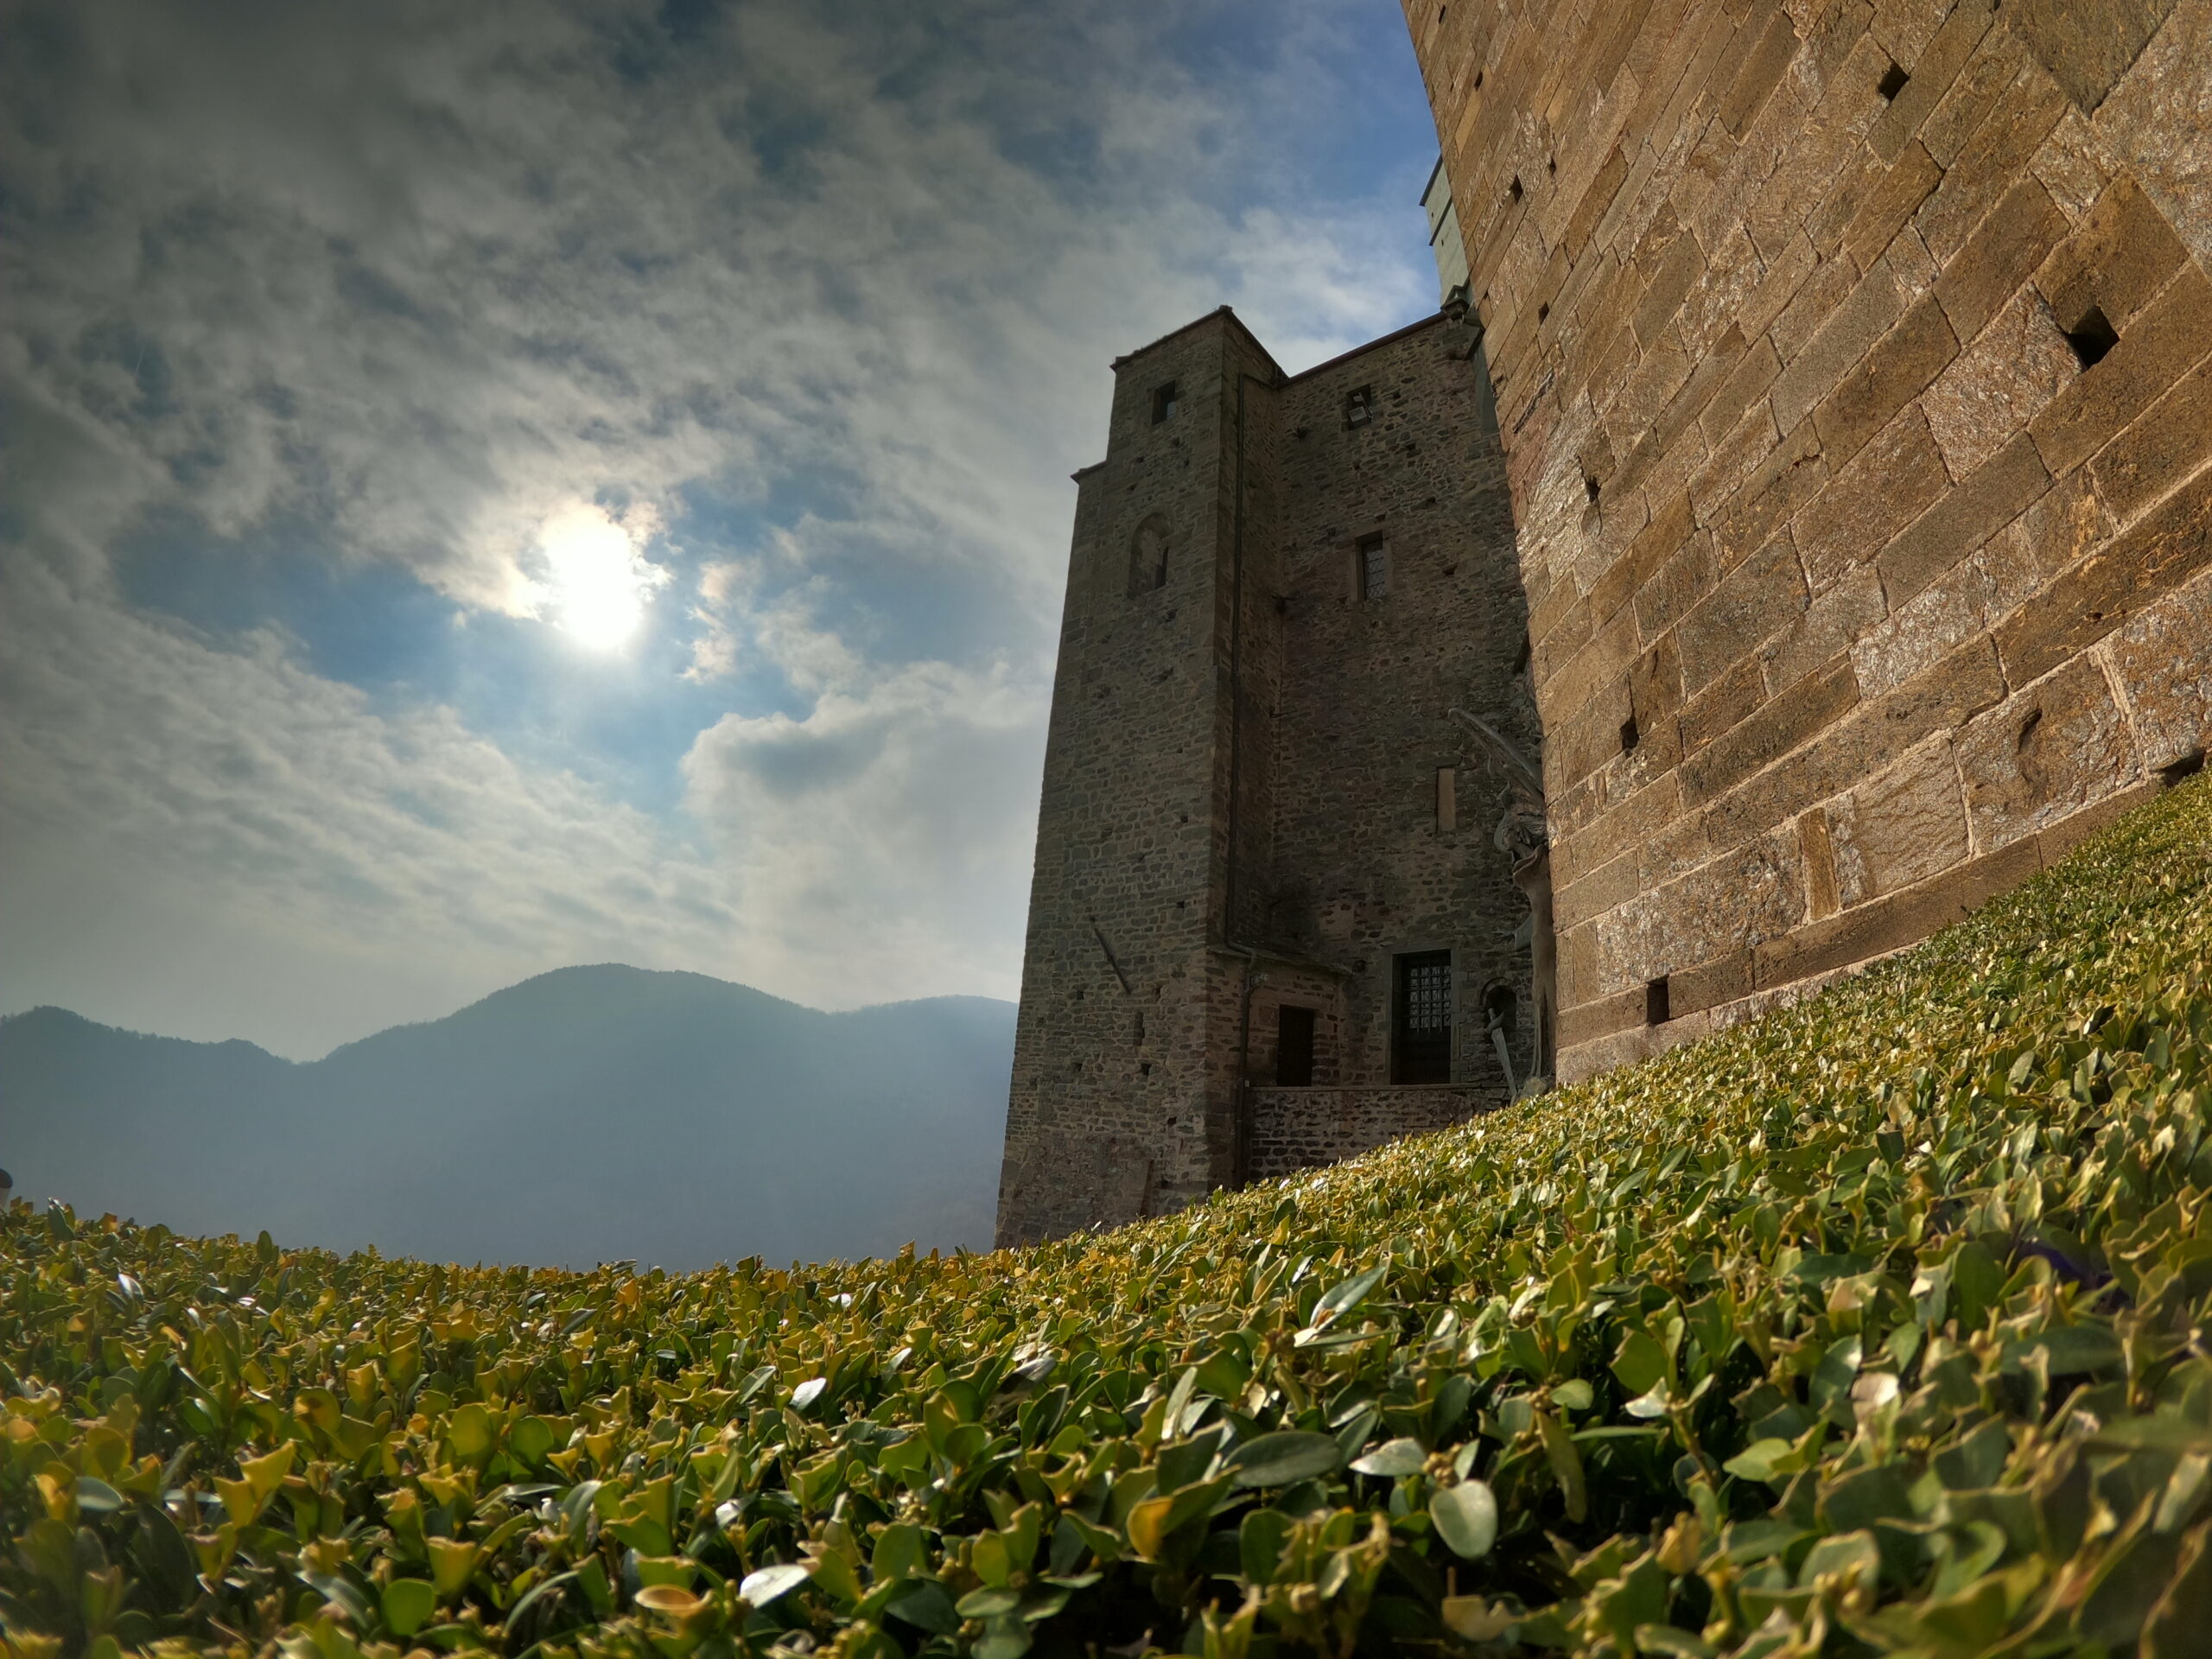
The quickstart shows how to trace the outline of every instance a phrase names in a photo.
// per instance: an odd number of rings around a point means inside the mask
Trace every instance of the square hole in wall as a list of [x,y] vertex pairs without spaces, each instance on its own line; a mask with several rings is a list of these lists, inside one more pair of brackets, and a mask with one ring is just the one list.
[[1907,72],[1895,62],[1891,62],[1878,84],[1878,91],[1884,100],[1893,101],[1909,83],[1910,77]]
[[1645,1016],[1647,1027],[1656,1027],[1669,1022],[1671,1018],[1669,983],[1669,976],[1662,975],[1647,982],[1645,999]]
[[2100,308],[2093,306],[2073,327],[2066,331],[2066,339],[2084,371],[2101,361],[2118,343],[2118,334]]

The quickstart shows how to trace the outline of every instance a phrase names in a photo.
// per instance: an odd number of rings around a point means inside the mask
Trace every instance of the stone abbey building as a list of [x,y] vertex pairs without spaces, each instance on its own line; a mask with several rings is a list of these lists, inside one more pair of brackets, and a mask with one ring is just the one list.
[[2127,805],[2202,766],[2212,700],[2212,0],[1408,0],[1407,15],[1443,145],[1429,221],[1453,296],[1438,317],[1293,377],[1225,310],[1121,360],[1106,459],[1081,475],[1040,823],[998,1228],[1010,1243],[1173,1209],[1213,1187],[1323,1161],[1501,1102],[1533,1072],[1573,1079],[1713,1030],[1916,939],[2035,872]]

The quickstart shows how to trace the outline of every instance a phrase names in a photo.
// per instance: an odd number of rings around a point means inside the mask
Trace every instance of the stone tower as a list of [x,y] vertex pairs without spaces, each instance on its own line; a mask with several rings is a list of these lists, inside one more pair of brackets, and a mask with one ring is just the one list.
[[1023,1241],[1175,1210],[1216,1187],[1332,1159],[1501,1102],[1547,1058],[1548,1037],[1530,991],[1527,905],[1512,880],[1534,804],[1498,748],[1534,757],[1537,744],[1502,456],[1475,330],[1442,315],[1294,378],[1225,308],[1118,360],[1106,459],[1081,473],[1046,761],[998,1222],[1001,1242]]

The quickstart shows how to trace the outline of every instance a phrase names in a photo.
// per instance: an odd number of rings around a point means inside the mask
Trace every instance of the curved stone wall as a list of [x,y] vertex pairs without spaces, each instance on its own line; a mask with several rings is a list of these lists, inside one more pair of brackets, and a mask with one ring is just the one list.
[[1569,1080],[1702,1031],[1917,938],[2036,870],[2121,807],[2201,763],[2212,710],[2212,0],[1409,0],[1406,11],[1442,137],[1508,454],[1544,739],[1560,938],[1561,1074]]

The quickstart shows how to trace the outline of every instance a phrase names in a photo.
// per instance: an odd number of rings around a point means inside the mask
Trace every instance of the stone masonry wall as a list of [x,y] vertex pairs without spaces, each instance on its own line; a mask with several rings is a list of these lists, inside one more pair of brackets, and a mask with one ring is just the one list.
[[1586,1076],[1921,936],[2033,872],[2117,810],[2199,761],[2212,709],[2212,0],[1407,0],[1407,15],[1442,137],[1501,412],[1542,721],[1560,944],[1562,1076]]
[[[1528,949],[1512,938],[1528,907],[1511,881],[1511,859],[1493,840],[1506,795],[1452,709],[1486,721],[1533,758],[1539,751],[1535,708],[1518,666],[1527,631],[1501,448],[1471,330],[1438,318],[1293,379],[1282,390],[1284,538],[1274,610],[1286,664],[1273,732],[1276,759],[1267,909],[1248,935],[1337,969],[1343,1021],[1332,1077],[1373,1086],[1389,1082],[1392,958],[1400,952],[1443,948],[1454,954],[1453,1082],[1507,1090],[1483,1019],[1483,997],[1496,986],[1514,995],[1517,1082],[1537,1067]],[[1383,537],[1388,591],[1363,599],[1356,568],[1361,540]],[[1452,769],[1453,822],[1440,822],[1438,772]],[[1372,417],[1348,424],[1346,401],[1362,387],[1372,392]]]
[[1377,1089],[1258,1089],[1252,1093],[1251,1179],[1275,1179],[1349,1159],[1412,1134],[1446,1128],[1503,1103],[1496,1090],[1410,1086]]
[[[1222,1185],[1367,1147],[1504,1101],[1508,1085],[1483,1023],[1484,995],[1503,986],[1515,997],[1520,1077],[1536,1058],[1527,945],[1512,936],[1526,907],[1492,834],[1503,795],[1451,710],[1477,715],[1533,753],[1536,736],[1502,454],[1473,330],[1440,316],[1298,377],[1287,377],[1225,310],[1120,360],[1106,461],[1081,474],[1047,753],[997,1230],[1008,1243],[1165,1212]],[[1438,948],[1452,952],[1459,1005],[1450,1089],[1389,1087],[1393,953]],[[1315,1010],[1318,1087],[1274,1090],[1276,1020],[1285,1002]],[[1354,575],[1358,540],[1377,533],[1389,541],[1389,591],[1363,595]],[[1456,768],[1456,822],[1439,820],[1437,772]],[[1346,399],[1366,388],[1372,417],[1351,421]],[[1173,384],[1174,413],[1154,422],[1155,398]]]
[[[1021,1242],[1175,1207],[1222,1179],[1224,1129],[1207,1123],[1212,1030],[1221,1019],[1211,909],[1223,859],[1223,588],[1227,581],[1224,472],[1233,461],[1233,381],[1253,349],[1232,319],[1217,313],[1119,365],[1106,461],[1081,474],[1046,757],[999,1208],[1001,1241]],[[1150,527],[1165,540],[1165,582],[1138,568],[1139,537]],[[1178,388],[1175,415],[1154,424],[1151,396],[1171,381]]]

